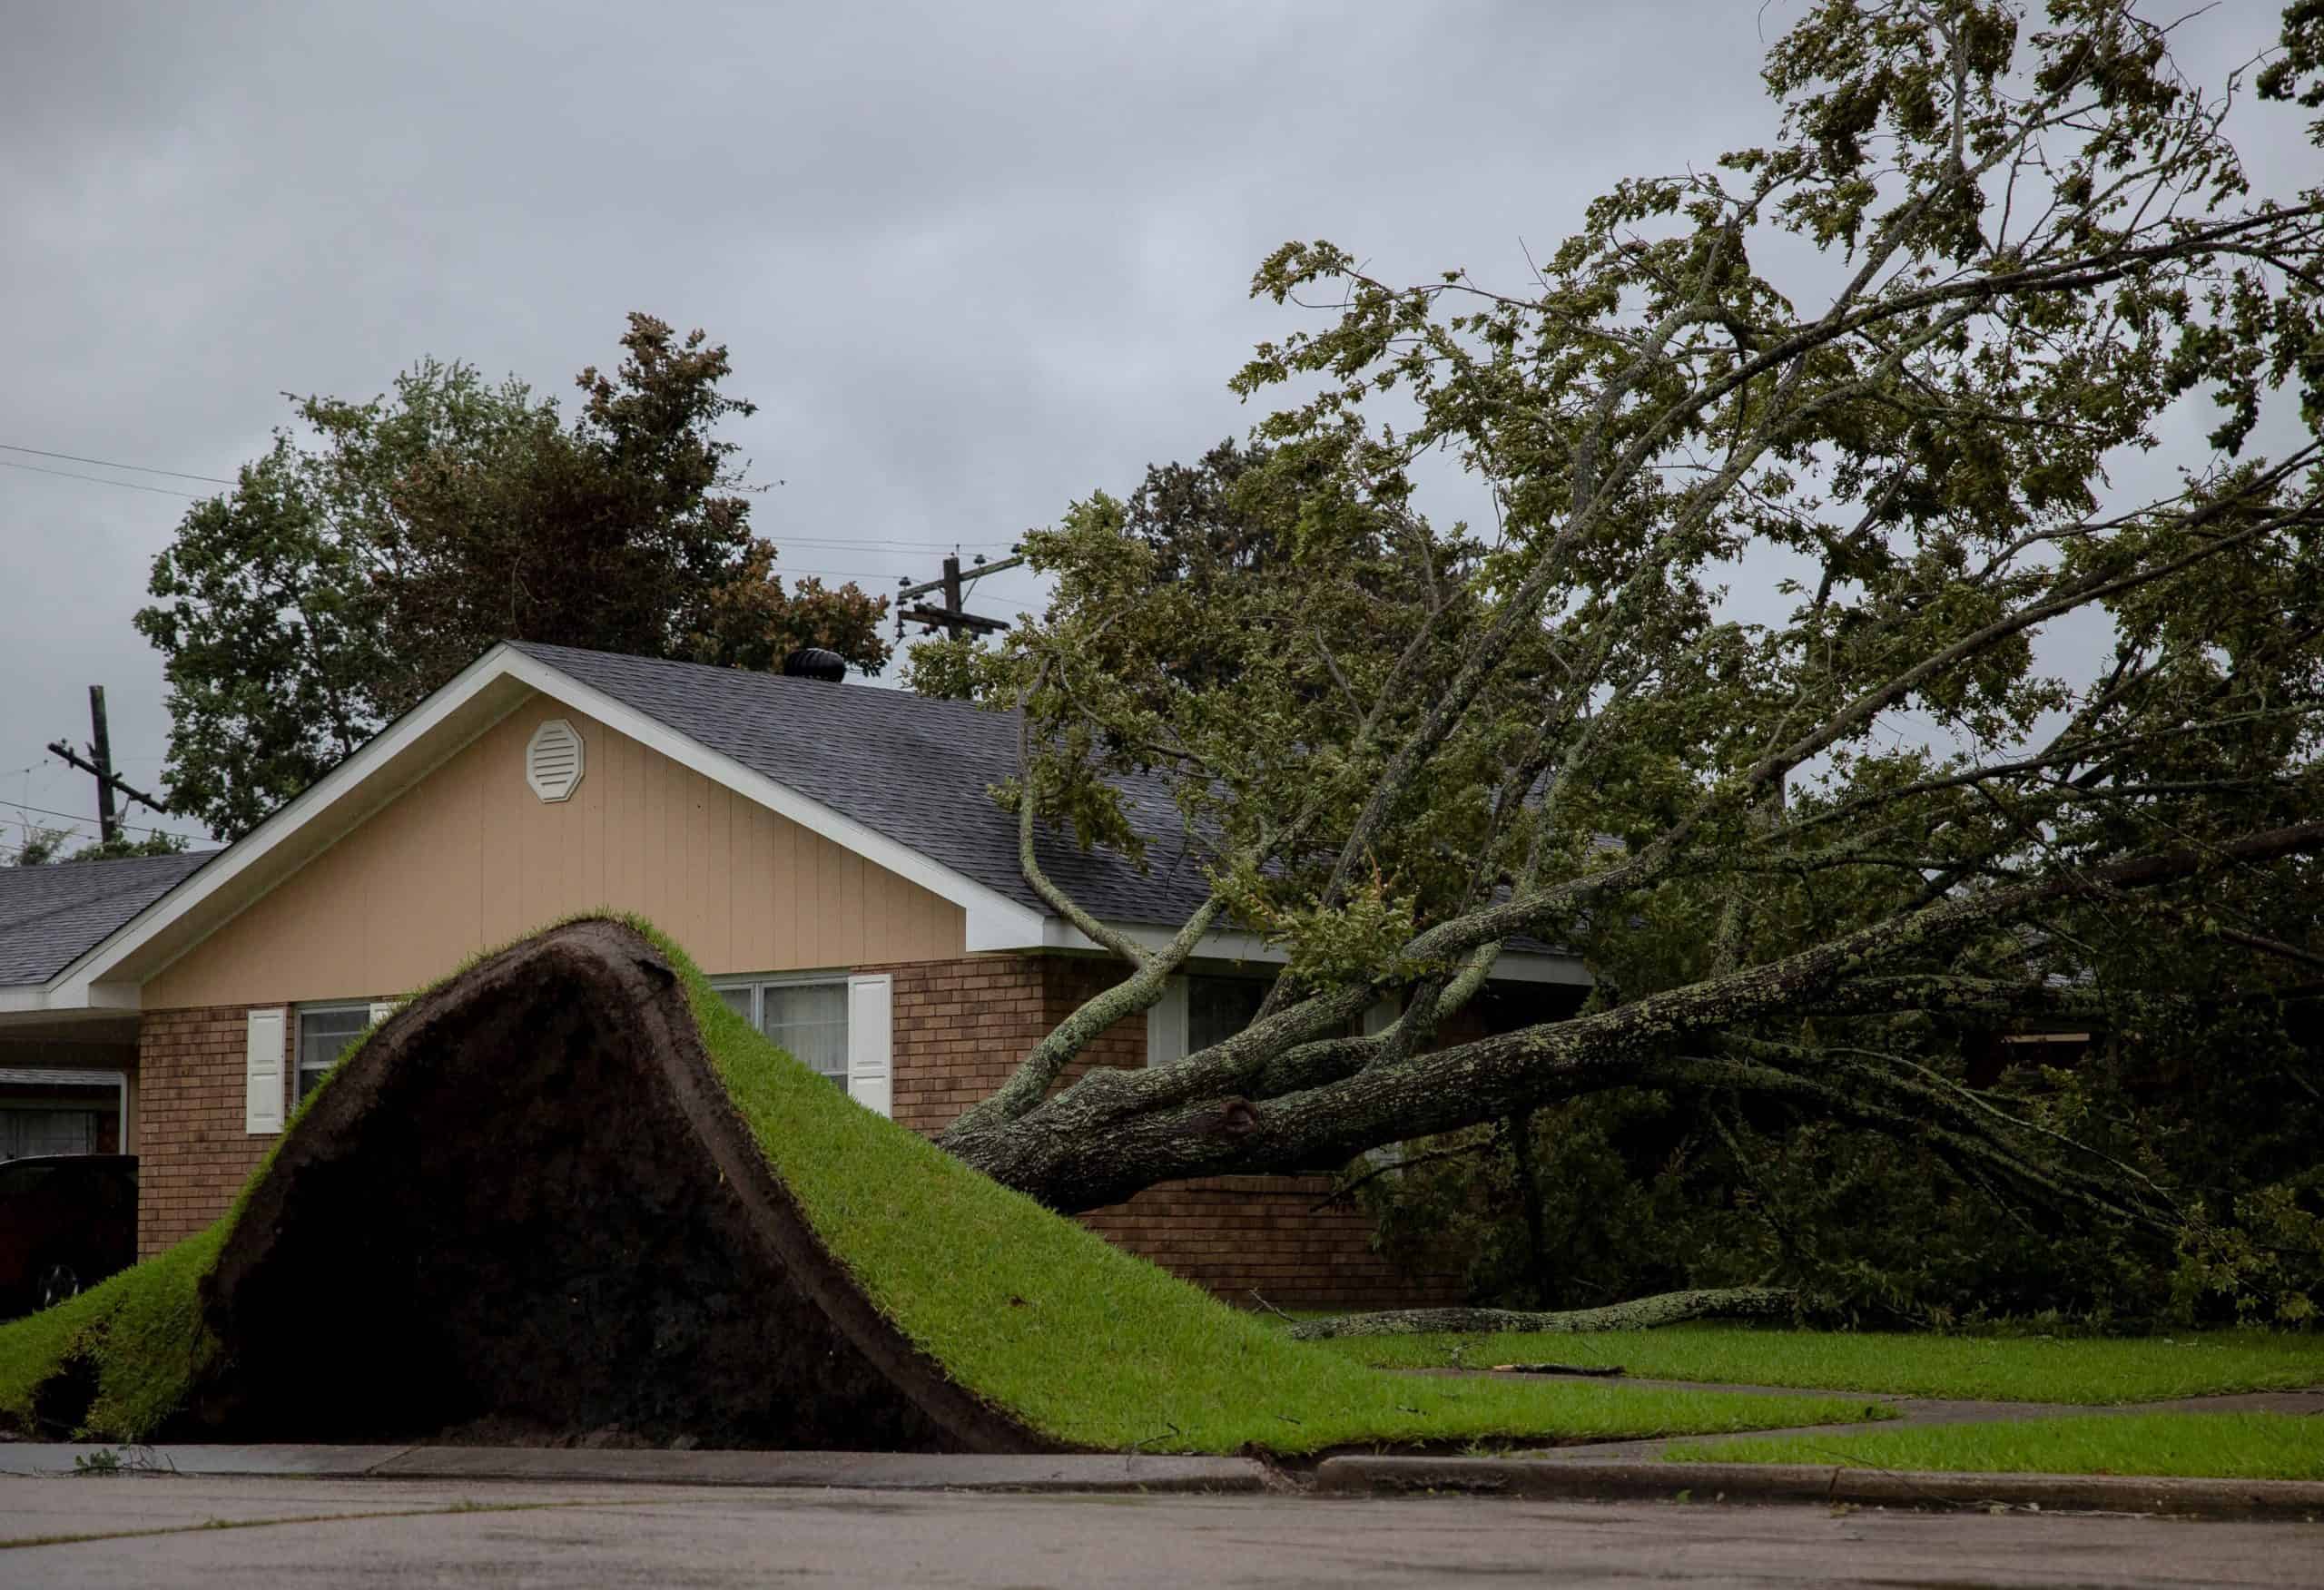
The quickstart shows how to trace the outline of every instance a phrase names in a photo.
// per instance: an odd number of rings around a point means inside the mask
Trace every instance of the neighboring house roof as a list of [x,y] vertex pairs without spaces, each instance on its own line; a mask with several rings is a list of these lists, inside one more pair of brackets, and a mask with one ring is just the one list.
[[[1018,866],[1016,819],[999,809],[990,792],[1018,771],[1019,714],[902,692],[516,642],[510,647],[1029,908],[1045,910]],[[1131,824],[1149,837],[1146,870],[1108,848],[1083,851],[1069,835],[1042,829],[1036,851],[1045,871],[1081,906],[1104,921],[1177,928],[1208,897],[1208,879],[1187,845],[1176,807],[1160,779],[1118,780]]]
[[153,857],[0,868],[0,986],[42,983],[110,935],[216,855],[216,850]]

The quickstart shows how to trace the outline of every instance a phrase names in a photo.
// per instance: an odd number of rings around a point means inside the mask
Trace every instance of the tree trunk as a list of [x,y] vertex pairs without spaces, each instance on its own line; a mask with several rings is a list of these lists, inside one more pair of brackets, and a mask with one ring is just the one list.
[[1532,1300],[1537,1309],[1546,1306],[1551,1291],[1545,1219],[1531,1137],[1532,1111],[1512,1114],[1506,1122],[1511,1149],[1517,1174],[1529,1246],[1527,1258]]
[[1295,1327],[1290,1334],[1296,1340],[1451,1332],[1572,1333],[1644,1329],[1702,1318],[1769,1317],[1794,1314],[1803,1304],[1799,1294],[1787,1289],[1746,1287],[1677,1291],[1599,1308],[1554,1312],[1455,1308],[1422,1309],[1346,1315],[1313,1320]]

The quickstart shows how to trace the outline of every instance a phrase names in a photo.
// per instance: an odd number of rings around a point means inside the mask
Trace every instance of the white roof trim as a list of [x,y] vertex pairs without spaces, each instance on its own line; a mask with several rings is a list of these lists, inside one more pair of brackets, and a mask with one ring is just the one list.
[[706,747],[655,718],[523,653],[507,650],[503,671],[615,730],[963,908],[967,918],[968,948],[987,947],[980,938],[1022,944],[1038,944],[1044,916],[831,808]]
[[138,1008],[136,989],[103,985],[107,974],[165,928],[229,886],[307,822],[330,808],[498,680],[513,678],[964,908],[970,948],[1039,945],[1045,918],[1033,910],[714,751],[555,668],[503,644],[496,646],[246,836],[55,976],[44,988],[0,988],[0,1010],[84,1007]]
[[[1504,949],[1494,962],[1491,981],[1590,986],[1592,980],[1580,957]],[[1287,952],[1256,934],[1219,930],[1204,936],[1192,953],[1191,959],[1222,959],[1278,966],[1288,961]],[[1101,947],[1066,921],[1045,918],[1042,947],[1097,951]],[[1175,932],[1150,925],[1108,924],[1145,947],[1158,950],[1169,945]]]
[[[501,679],[514,680],[575,710],[964,909],[968,952],[1045,947],[1098,948],[1068,924],[1029,908],[798,791],[747,767],[547,663],[502,644],[495,647],[237,842],[42,986],[0,986],[0,1014],[44,1010],[139,1008],[139,990],[106,975],[181,918],[234,883],[288,838],[359,788]],[[1495,967],[1496,980],[1581,985],[1590,980],[1577,957],[1504,952]],[[1285,955],[1254,934],[1222,932],[1207,936],[1195,952],[1200,957],[1280,963]],[[1155,948],[1169,942],[1167,929],[1137,925],[1123,929]]]
[[61,971],[48,985],[48,1006],[106,1005],[137,1009],[136,990],[97,990],[92,986],[155,935],[232,882],[310,820],[360,786],[373,772],[433,731],[506,671],[498,663],[506,646],[496,646],[202,868]]

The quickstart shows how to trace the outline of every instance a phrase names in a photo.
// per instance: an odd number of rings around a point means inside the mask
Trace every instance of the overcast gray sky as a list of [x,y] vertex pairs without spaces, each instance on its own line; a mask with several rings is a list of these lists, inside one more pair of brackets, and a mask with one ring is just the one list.
[[[1251,343],[1289,329],[1285,313],[1245,296],[1256,260],[1286,238],[1330,236],[1395,276],[1460,265],[1504,282],[1618,176],[1671,169],[1765,137],[1772,118],[1755,75],[1763,40],[1797,17],[1798,0],[1666,0],[1662,5],[1200,3],[625,5],[128,5],[88,0],[0,0],[1,444],[223,478],[261,447],[290,390],[368,398],[422,354],[463,358],[559,393],[583,364],[613,361],[625,312],[638,308],[726,341],[755,417],[732,429],[774,489],[757,511],[789,569],[858,578],[877,593],[931,573],[945,544],[991,552],[1094,487],[1127,488],[1149,462],[1192,455],[1256,418],[1224,388]],[[92,781],[43,758],[46,740],[86,737],[85,686],[107,684],[116,760],[132,782],[158,780],[167,730],[158,660],[130,626],[149,568],[200,482],[0,451],[0,847],[14,847],[25,808],[91,813]],[[2273,38],[2274,7],[2231,0],[2190,42],[2192,65],[2245,59]],[[2315,155],[2273,107],[2253,162],[2282,191]],[[978,588],[989,612],[1039,595],[1014,573]]]

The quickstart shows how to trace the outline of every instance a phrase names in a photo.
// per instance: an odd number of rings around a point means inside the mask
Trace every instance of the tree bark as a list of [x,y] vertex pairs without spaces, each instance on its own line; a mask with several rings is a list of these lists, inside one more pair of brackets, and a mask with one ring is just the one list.
[[1550,1299],[1551,1286],[1544,1212],[1531,1137],[1533,1111],[1512,1114],[1506,1122],[1511,1150],[1517,1175],[1528,1239],[1528,1270],[1531,1289],[1531,1300],[1537,1309],[1545,1307]]
[[1290,1331],[1294,1340],[1311,1340],[1340,1338],[1451,1332],[1574,1333],[1647,1329],[1701,1318],[1754,1318],[1784,1316],[1797,1312],[1804,1300],[1789,1289],[1744,1287],[1676,1291],[1599,1308],[1550,1312],[1469,1308],[1419,1309],[1345,1315],[1307,1321]]

